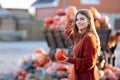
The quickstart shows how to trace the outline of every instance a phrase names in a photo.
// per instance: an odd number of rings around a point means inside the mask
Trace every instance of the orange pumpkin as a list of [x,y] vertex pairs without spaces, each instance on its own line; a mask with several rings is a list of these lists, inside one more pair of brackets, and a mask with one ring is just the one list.
[[18,80],[25,80],[25,77],[21,75],[19,77],[18,75]]
[[48,24],[52,24],[53,22],[53,18],[51,17],[46,17],[44,20],[45,23]]
[[41,55],[40,58],[39,58],[36,60],[40,66],[44,66],[45,65],[50,61],[50,57],[47,55]]
[[112,73],[112,70],[109,68],[105,68],[104,71],[106,73]]
[[91,13],[92,12],[94,19],[100,19],[101,17],[101,15],[96,8],[92,7],[90,9]]
[[64,60],[65,59],[62,55],[66,56],[67,55],[65,51],[66,50],[60,49],[62,50],[57,51],[55,55],[56,59],[59,60]]
[[60,17],[61,16],[55,15],[53,19],[54,19],[53,24],[59,24],[60,22]]
[[66,15],[68,18],[75,17],[75,15],[77,12],[77,10],[75,6],[70,6],[66,8]]
[[100,28],[101,26],[100,22],[97,18],[94,22],[96,28]]
[[39,54],[46,54],[45,50],[42,48],[40,48],[34,51],[36,52],[34,53]]
[[111,29],[111,24],[109,23],[105,24],[101,24],[101,28],[107,29]]
[[118,80],[118,77],[114,74],[116,73],[111,73],[109,74],[108,74],[105,80]]
[[109,20],[108,16],[102,16],[100,20],[101,24],[107,24]]
[[68,21],[67,16],[61,16],[60,18],[60,22],[61,24],[65,24],[66,26],[67,22],[67,19]]
[[57,15],[61,16],[65,15],[65,10],[63,9],[58,9],[57,11]]
[[104,71],[102,70],[98,70],[97,72],[99,76],[99,77],[103,77],[104,75]]

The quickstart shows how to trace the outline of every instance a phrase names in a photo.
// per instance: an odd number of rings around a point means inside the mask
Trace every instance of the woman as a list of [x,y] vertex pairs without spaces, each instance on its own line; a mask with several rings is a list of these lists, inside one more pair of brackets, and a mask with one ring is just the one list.
[[110,38],[108,44],[108,50],[107,48],[108,54],[108,62],[110,65],[112,59],[112,66],[115,66],[115,52],[117,45],[120,41],[120,30],[116,30],[118,31],[115,31],[115,33],[110,35]]
[[93,17],[90,11],[86,9],[81,9],[76,13],[75,20],[71,19],[66,26],[65,30],[64,31],[65,33],[68,37],[74,44],[73,53],[73,58],[62,56],[66,59],[61,62],[68,62],[74,64],[75,74],[75,80],[99,80],[98,76],[95,69],[97,58],[97,56],[100,50],[100,43],[99,38],[94,25]]

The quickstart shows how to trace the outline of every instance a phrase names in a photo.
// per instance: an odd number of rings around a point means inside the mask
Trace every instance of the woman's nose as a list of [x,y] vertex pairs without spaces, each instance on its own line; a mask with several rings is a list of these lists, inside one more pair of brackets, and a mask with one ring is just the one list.
[[78,21],[78,24],[81,24],[81,21]]

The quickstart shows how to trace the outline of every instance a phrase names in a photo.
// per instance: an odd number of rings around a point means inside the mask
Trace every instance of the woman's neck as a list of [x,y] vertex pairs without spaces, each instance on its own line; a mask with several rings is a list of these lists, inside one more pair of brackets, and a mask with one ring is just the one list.
[[85,28],[83,29],[79,29],[79,34],[82,34],[86,32],[88,30]]

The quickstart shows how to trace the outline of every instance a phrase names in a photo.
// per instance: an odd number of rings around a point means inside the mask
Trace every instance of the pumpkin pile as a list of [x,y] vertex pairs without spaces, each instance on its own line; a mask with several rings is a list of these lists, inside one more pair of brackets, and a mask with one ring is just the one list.
[[24,60],[20,62],[19,66],[19,70],[15,71],[13,74],[13,75],[15,79],[16,80],[28,80],[33,79],[38,80],[38,76],[37,78],[38,74],[39,76],[41,75],[45,75],[46,74],[44,66],[45,68],[46,66],[46,65],[50,63],[50,59],[49,55],[47,55],[45,51],[43,50],[45,49],[40,48],[36,50],[35,51],[35,52],[26,59],[24,59]]
[[[56,15],[52,17],[47,17],[44,19],[44,23],[43,27],[46,31],[46,29],[53,30],[58,30],[62,28],[63,29],[67,22],[70,18],[74,18],[76,13],[77,13],[77,8],[74,6],[69,6],[64,9],[63,7],[63,9],[59,9],[56,11]],[[90,9],[88,10],[90,10],[92,14],[94,19],[95,27],[99,29],[100,28],[107,29],[111,29],[111,24],[109,22],[109,17],[106,15],[101,15],[99,11],[95,8],[94,7],[90,7]]]
[[[38,48],[40,49],[36,49],[33,54],[32,54],[27,58],[23,60],[19,63],[19,69],[13,73],[14,79],[17,80],[33,80],[31,79],[38,80],[53,80],[55,77],[55,79],[61,77],[63,74],[65,78],[66,76],[67,78],[68,72],[67,74],[68,66],[65,64],[56,62],[52,62],[52,60],[50,58],[49,54],[47,54],[43,48]],[[56,57],[58,57],[58,59],[62,59],[63,58],[58,55],[61,53],[64,55],[66,55],[65,51],[63,50],[59,51],[58,50]]]
[[90,10],[93,15],[95,27],[99,29],[100,28],[107,29],[111,29],[111,26],[109,22],[109,17],[106,15],[101,15],[96,8],[92,7],[91,6]]
[[97,70],[100,80],[120,80],[120,69],[116,67],[114,67],[111,65],[107,63],[106,62],[105,68],[102,70]]
[[61,9],[63,8],[57,10],[55,16],[51,17],[46,17],[44,20],[44,22],[43,29],[47,30],[45,29],[50,30],[55,30],[64,29],[65,26],[67,22],[70,18],[74,17],[77,11],[77,8],[74,6],[68,6],[68,7],[64,9],[65,8]]

